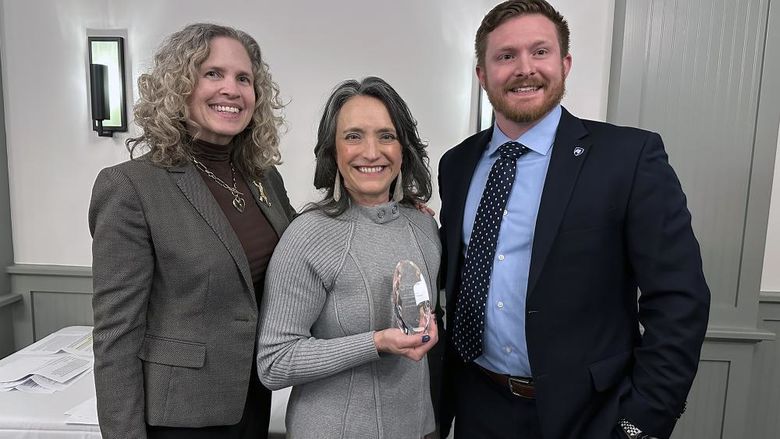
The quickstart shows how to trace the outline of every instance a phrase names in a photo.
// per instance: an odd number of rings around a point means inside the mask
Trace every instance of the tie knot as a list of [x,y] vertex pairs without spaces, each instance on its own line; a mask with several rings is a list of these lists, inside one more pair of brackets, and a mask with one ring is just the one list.
[[498,150],[502,158],[508,158],[512,160],[517,160],[521,156],[526,153],[529,149],[525,146],[517,142],[512,141],[504,143],[500,146]]

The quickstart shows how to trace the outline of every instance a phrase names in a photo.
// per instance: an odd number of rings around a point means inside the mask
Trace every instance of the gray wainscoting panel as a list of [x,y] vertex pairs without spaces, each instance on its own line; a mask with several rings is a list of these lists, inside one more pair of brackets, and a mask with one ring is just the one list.
[[93,317],[91,301],[92,297],[92,292],[80,293],[47,292],[31,291],[32,301],[35,339],[38,340],[66,326],[78,325],[93,326]]
[[711,316],[698,374],[689,399],[689,407],[675,431],[674,438],[780,439],[780,355],[776,333],[780,330],[780,294],[766,293],[759,295],[780,113],[780,36],[780,0],[615,0],[615,13],[608,116],[609,122],[646,128],[662,134],[672,163],[686,192],[695,230],[701,245],[705,271],[712,293]]
[[14,333],[12,321],[12,311],[7,307],[0,307],[0,359],[14,352],[14,339],[13,335]]
[[22,303],[13,306],[13,321],[15,350],[20,349],[65,326],[87,324],[91,322],[92,273],[89,267],[27,265],[13,265],[6,269],[11,279],[11,292],[22,296]]
[[[688,204],[693,216],[693,226],[701,245],[705,271],[712,293],[712,323],[728,327],[749,327],[755,325],[760,277],[752,276],[763,257],[763,248],[745,245],[755,238],[763,242],[769,202],[767,184],[771,184],[771,164],[767,175],[763,158],[776,148],[778,92],[776,84],[766,81],[774,65],[763,56],[768,46],[769,0],[659,0],[637,1],[617,0],[608,119],[615,123],[636,126],[660,132],[664,139],[671,163],[677,172],[688,198]],[[760,122],[763,112],[775,118],[773,133],[768,134]],[[750,222],[753,213],[763,213],[763,224]]]
[[695,439],[704,438],[741,439],[749,437],[745,435],[747,423],[750,380],[755,343],[734,343],[715,341],[706,341],[703,347],[698,373],[688,399],[688,408],[679,421],[672,437],[676,439]]
[[[780,376],[775,370],[780,362],[780,354],[772,331],[780,331],[780,294],[765,293],[766,302],[762,308],[767,314],[764,319],[765,325],[761,331],[738,328],[710,331],[703,347],[699,371],[690,394],[688,408],[674,432],[673,439],[722,438],[726,439],[759,438],[775,438],[778,436],[745,435],[749,411],[751,424],[760,424],[761,431],[780,431],[780,416],[773,412],[780,406],[780,389],[777,385]],[[91,301],[92,291],[91,269],[83,267],[57,267],[17,265],[8,268],[12,281],[13,291],[22,298],[4,307],[14,312],[14,327],[16,335],[24,334],[27,339],[16,340],[18,349],[62,327],[70,325],[88,325],[92,323]],[[755,365],[752,358],[758,345],[758,360]],[[748,409],[759,405],[759,410]],[[753,380],[751,388],[751,367]]]
[[21,296],[14,294],[4,294],[0,296],[0,359],[15,351],[13,320],[13,307],[20,307],[22,300]]
[[[745,437],[761,439],[775,439],[780,437],[780,344],[776,338],[775,340],[759,343],[756,347],[755,357],[750,394],[751,398],[749,420],[749,433]],[[761,327],[780,335],[780,293],[763,293],[760,307]]]
[[705,360],[700,362],[697,376],[688,399],[688,408],[678,423],[673,435],[672,439],[695,438],[718,438],[722,437],[723,422],[728,388],[729,373],[731,361],[709,361]]

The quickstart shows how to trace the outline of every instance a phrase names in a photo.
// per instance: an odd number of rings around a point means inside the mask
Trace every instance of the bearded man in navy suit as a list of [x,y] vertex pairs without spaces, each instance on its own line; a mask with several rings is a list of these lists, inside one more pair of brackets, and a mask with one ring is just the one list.
[[[682,411],[695,375],[708,320],[710,294],[703,275],[700,252],[679,180],[670,166],[660,136],[653,132],[579,119],[560,106],[571,64],[568,26],[563,16],[544,0],[520,0],[501,3],[486,15],[476,35],[477,75],[495,110],[495,125],[463,141],[442,156],[439,169],[444,278],[448,313],[441,419],[445,435],[454,416],[455,438],[530,438],[563,439],[669,437]],[[503,144],[515,149],[508,169],[492,171],[505,156]],[[491,182],[496,178],[509,178],[509,184]]]

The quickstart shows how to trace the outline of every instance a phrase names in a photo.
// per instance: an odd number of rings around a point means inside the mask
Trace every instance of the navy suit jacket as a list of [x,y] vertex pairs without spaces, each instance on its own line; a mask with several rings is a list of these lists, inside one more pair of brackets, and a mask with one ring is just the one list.
[[[669,163],[659,134],[576,118],[564,109],[555,139],[538,214],[532,249],[526,308],[526,334],[529,358],[537,393],[537,406],[545,439],[606,438],[624,416],[648,434],[668,438],[682,410],[695,374],[708,320],[710,294],[703,275],[699,246],[691,229],[691,218],[681,186]],[[471,176],[493,132],[489,129],[472,136],[443,155],[439,168],[443,252],[442,279],[445,283],[447,309],[455,310],[463,260],[462,241],[463,212]],[[443,426],[449,426],[453,386],[446,374],[459,359],[447,339],[441,412]],[[637,287],[642,293],[637,303]]]

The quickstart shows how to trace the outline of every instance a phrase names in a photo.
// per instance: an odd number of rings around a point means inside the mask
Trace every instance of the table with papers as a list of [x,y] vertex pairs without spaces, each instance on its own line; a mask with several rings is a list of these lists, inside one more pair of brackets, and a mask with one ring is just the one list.
[[[0,438],[39,439],[71,438],[96,439],[101,437],[97,423],[94,380],[92,373],[91,327],[75,326],[64,328],[0,361],[0,397]],[[11,385],[17,386],[15,390],[8,390]]]
[[[64,328],[9,356],[0,360],[0,387],[5,379],[10,379],[21,374],[27,378],[14,380],[23,390],[0,391],[0,439],[100,439],[96,407],[91,335],[92,327],[82,326],[73,326]],[[270,432],[283,434],[285,409],[290,389],[273,392]],[[85,359],[89,361],[88,371],[77,374]],[[28,376],[34,370],[36,375]]]

